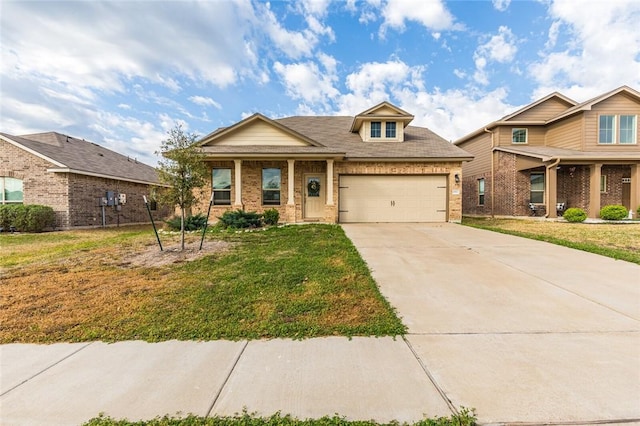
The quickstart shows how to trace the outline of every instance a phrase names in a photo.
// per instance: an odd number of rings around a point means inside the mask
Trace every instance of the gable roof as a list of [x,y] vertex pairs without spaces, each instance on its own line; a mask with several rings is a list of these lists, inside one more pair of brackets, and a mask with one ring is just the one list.
[[637,91],[627,86],[622,86],[611,91],[595,97],[582,103],[576,105],[568,109],[562,113],[548,120],[547,123],[554,122],[579,112],[591,110],[593,106],[603,101],[621,93],[624,93],[640,101],[640,92]]
[[16,136],[0,132],[0,138],[11,144],[51,163],[53,167],[47,170],[53,172],[72,173],[140,183],[157,185],[159,183],[157,170],[136,160],[113,151],[91,142],[54,132]]
[[[365,119],[373,120],[376,119],[392,119],[403,122],[403,127],[406,127],[414,118],[414,116],[390,103],[385,100],[377,105],[356,115],[353,119],[350,131],[353,132],[357,132]],[[393,114],[386,113],[380,113],[380,111],[389,110],[393,110]]]
[[320,144],[304,135],[286,127],[275,121],[259,113],[256,113],[228,127],[220,128],[202,138],[196,145],[203,146],[208,145],[225,136],[235,133],[257,122],[263,122],[286,133],[291,136],[304,142],[311,146],[321,146]]
[[[543,126],[557,121],[577,113],[590,110],[594,105],[620,93],[624,93],[639,100],[640,100],[640,92],[637,91],[627,86],[623,86],[579,104],[559,93],[555,92],[520,109],[513,113],[488,124],[475,131],[464,136],[455,141],[453,145],[459,145],[473,138],[489,129],[502,125],[524,125]],[[531,121],[533,120],[518,121],[513,119],[525,112],[553,98],[557,98],[573,105],[562,112],[544,121]]]

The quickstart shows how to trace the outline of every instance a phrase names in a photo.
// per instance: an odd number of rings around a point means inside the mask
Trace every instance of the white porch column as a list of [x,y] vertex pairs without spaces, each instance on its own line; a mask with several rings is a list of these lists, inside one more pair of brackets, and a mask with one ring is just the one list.
[[333,183],[334,177],[334,159],[327,159],[327,179],[326,202],[327,205],[333,205],[334,203],[333,197],[334,193],[334,187]]
[[287,159],[288,167],[288,181],[287,179],[288,187],[288,196],[287,205],[295,205],[294,196],[294,182],[295,178],[294,169],[295,160],[291,159]]
[[235,166],[234,168],[235,176],[234,180],[235,196],[235,205],[242,205],[242,193],[241,189],[242,185],[242,160],[235,159],[234,162]]

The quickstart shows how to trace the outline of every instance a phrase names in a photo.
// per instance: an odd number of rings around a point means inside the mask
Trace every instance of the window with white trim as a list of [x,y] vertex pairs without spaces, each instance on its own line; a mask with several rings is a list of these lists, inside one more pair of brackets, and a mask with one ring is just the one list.
[[10,204],[8,203],[22,204],[24,199],[23,186],[23,180],[11,177],[0,177],[0,204]]
[[515,144],[525,144],[527,143],[527,139],[528,133],[526,128],[513,128],[512,131],[512,143]]
[[278,168],[264,168],[262,171],[262,201],[263,205],[280,205],[281,201],[281,170]]
[[605,175],[601,175],[600,178],[600,192],[602,193],[606,193],[607,191],[607,176]]
[[539,173],[535,172],[530,174],[530,203],[539,204],[544,204],[545,181],[545,177],[544,173]]
[[231,205],[231,168],[214,168],[212,172],[213,203],[215,205]]
[[375,122],[371,122],[370,137],[373,138],[381,138],[381,125],[382,123],[378,121],[373,121]]
[[637,115],[621,115],[619,119],[620,123],[619,142],[621,144],[637,144]]
[[485,178],[478,179],[478,205],[483,206],[485,203],[485,180]]
[[386,122],[385,125],[385,137],[388,138],[396,138],[396,122]]
[[598,118],[598,144],[637,144],[637,115],[600,115]]

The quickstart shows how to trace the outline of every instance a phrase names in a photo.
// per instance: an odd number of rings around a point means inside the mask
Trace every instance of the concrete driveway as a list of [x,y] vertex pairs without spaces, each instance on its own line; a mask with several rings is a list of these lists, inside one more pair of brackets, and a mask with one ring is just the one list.
[[369,266],[384,295],[396,309],[410,329],[406,340],[434,384],[453,406],[476,407],[482,423],[537,422],[585,422],[640,421],[640,266],[549,244],[451,224],[351,224],[342,226]]

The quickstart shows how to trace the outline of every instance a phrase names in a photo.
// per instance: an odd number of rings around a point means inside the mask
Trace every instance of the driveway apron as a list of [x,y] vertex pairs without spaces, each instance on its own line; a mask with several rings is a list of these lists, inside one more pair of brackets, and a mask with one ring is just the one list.
[[603,422],[640,420],[640,266],[550,244],[452,224],[349,224],[342,226],[369,266],[383,294],[397,310],[410,330],[406,340],[433,380],[452,405],[477,408],[480,423],[533,422]]

